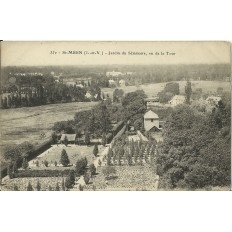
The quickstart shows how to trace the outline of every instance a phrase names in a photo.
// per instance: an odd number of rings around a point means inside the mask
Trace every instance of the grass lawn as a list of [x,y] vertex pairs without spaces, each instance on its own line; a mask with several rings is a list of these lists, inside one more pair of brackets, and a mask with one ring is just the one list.
[[[55,160],[58,164],[59,163],[61,155],[62,150],[65,149],[67,153],[71,164],[75,164],[77,160],[81,158],[86,157],[88,161],[88,164],[92,163],[94,158],[93,151],[94,146],[88,146],[72,145],[68,145],[67,147],[64,145],[54,145],[49,149],[47,150],[43,153],[33,160],[29,162],[30,167],[34,168],[33,169],[37,168],[33,162],[33,161],[38,160],[40,165],[43,161],[47,160],[49,162],[49,166],[55,168],[54,165]],[[99,152],[100,152],[105,148],[99,145],[98,148]],[[56,167],[59,168],[61,167]]]
[[137,190],[157,190],[158,182],[158,177],[152,170],[148,164],[144,164],[143,166],[115,166],[116,172],[115,178],[113,178],[109,180],[106,181],[109,183],[106,183],[105,179],[102,173],[102,169],[105,167],[98,167],[97,172],[98,174],[93,179],[90,183],[90,184],[86,186],[85,190],[92,190],[94,185],[95,187],[96,185],[96,190],[113,190],[111,191],[130,190],[134,191]]
[[[27,141],[33,144],[39,144],[50,138],[52,132],[52,128],[55,122],[59,121],[68,120],[72,120],[76,112],[90,109],[98,103],[96,102],[75,102],[71,103],[66,103],[54,104],[32,107],[27,107],[12,109],[0,109],[0,123],[1,127],[0,140],[0,159],[2,158],[1,154],[4,148],[8,144],[19,144]],[[41,138],[41,133],[43,135]]]

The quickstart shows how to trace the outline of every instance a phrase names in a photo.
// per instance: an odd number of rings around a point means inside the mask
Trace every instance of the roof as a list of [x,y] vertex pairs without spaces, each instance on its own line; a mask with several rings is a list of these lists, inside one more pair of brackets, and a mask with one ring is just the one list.
[[68,141],[75,141],[76,137],[76,134],[62,134],[60,141],[64,141],[65,137],[67,137]]
[[149,98],[145,98],[144,101],[159,101],[159,97],[151,97]]
[[160,117],[155,113],[153,111],[149,110],[146,114],[145,112],[144,118],[147,119],[154,119],[155,118],[156,119]]

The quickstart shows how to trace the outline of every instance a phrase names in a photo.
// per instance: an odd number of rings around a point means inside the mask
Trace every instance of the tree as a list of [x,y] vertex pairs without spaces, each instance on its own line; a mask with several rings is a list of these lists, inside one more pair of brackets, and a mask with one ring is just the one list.
[[105,166],[102,170],[103,175],[104,175],[106,180],[110,178],[111,177],[116,174],[116,169],[112,166]]
[[58,182],[56,184],[55,191],[60,191],[60,188]]
[[57,165],[57,161],[54,162],[55,168]]
[[33,188],[29,180],[27,187],[27,191],[33,191]]
[[89,170],[91,174],[91,176],[95,175],[96,173],[96,168],[94,164],[90,164],[89,166]]
[[190,104],[191,95],[192,93],[191,83],[188,79],[185,89],[186,99],[186,103],[189,104]]
[[14,178],[13,169],[12,171],[12,166],[10,163],[7,168],[7,175],[8,175],[10,179]]
[[98,161],[98,166],[99,164],[100,168],[102,163],[100,159]]
[[90,137],[88,132],[85,132],[85,143],[87,146],[90,145]]
[[13,191],[19,191],[19,189],[17,185],[15,183],[13,186]]
[[64,178],[62,178],[62,182],[61,187],[62,191],[63,191],[67,190],[65,188],[65,183]]
[[66,179],[65,183],[65,187],[69,189],[70,188],[75,184],[75,174],[74,170],[70,170],[68,177]]
[[48,191],[52,191],[52,188],[49,184],[48,189]]
[[60,163],[65,167],[67,167],[70,163],[70,161],[68,157],[67,153],[65,149],[63,149],[61,153]]
[[87,166],[87,160],[86,158],[82,158],[82,159],[77,160],[76,165],[76,174],[79,175],[83,175],[85,172],[85,170]]
[[102,145],[105,146],[107,142],[106,139],[106,135],[107,134],[103,133],[102,140]]
[[115,89],[113,93],[113,102],[120,102],[121,98],[122,99],[124,92],[122,89]]
[[90,175],[87,171],[84,176],[84,180],[86,184],[88,184],[90,179]]
[[67,136],[65,136],[64,141],[65,146],[68,146],[68,141],[69,143]]
[[27,159],[25,158],[23,158],[22,167],[23,169],[27,169],[29,165]]
[[41,189],[41,185],[39,181],[40,180],[37,180],[36,189],[38,191],[42,190]]
[[98,145],[96,143],[94,146],[93,153],[95,157],[96,157],[99,151],[98,150]]

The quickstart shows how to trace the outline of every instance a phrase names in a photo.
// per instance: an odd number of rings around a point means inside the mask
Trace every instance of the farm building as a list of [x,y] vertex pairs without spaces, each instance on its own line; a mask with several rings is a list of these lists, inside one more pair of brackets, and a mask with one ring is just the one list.
[[150,97],[152,98],[147,98],[143,100],[146,102],[147,109],[148,108],[151,106],[155,106],[159,105],[159,97]]
[[64,143],[65,139],[66,137],[68,141],[68,143],[73,144],[75,144],[76,140],[76,134],[62,134],[61,137],[60,142],[63,143]]
[[175,95],[169,102],[170,105],[175,106],[182,104],[184,104],[186,99],[185,100],[185,96],[181,95]]
[[160,128],[159,120],[159,116],[155,113],[153,111],[149,110],[146,114],[145,112],[144,119],[144,127],[145,131],[155,130],[159,130]]

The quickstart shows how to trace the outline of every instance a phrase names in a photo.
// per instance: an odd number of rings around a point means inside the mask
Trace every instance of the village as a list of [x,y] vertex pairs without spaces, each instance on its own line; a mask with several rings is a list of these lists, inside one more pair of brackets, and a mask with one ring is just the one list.
[[[8,158],[13,160],[1,174],[1,190],[43,190],[54,191],[63,190],[67,191],[112,190],[156,190],[169,187],[164,184],[163,171],[159,171],[163,163],[163,147],[167,140],[167,129],[173,125],[169,122],[176,111],[185,108],[195,114],[197,110],[197,114],[208,115],[220,106],[226,92],[222,87],[209,91],[195,86],[197,82],[191,81],[160,83],[164,87],[159,88],[159,92],[147,92],[141,85],[132,91],[126,91],[130,85],[128,81],[136,73],[129,71],[125,72],[112,71],[104,73],[108,81],[107,87],[94,87],[96,91],[90,89],[97,84],[90,76],[79,78],[62,78],[62,74],[51,73],[56,84],[83,89],[84,99],[91,101],[98,101],[97,105],[90,110],[82,111],[75,114],[73,120],[55,122],[51,138],[34,150],[20,151],[20,158]],[[173,182],[172,187],[184,188],[185,186]],[[27,90],[21,86],[20,94]],[[12,149],[6,155],[16,153]],[[12,99],[8,97],[7,106]],[[34,87],[26,86],[32,91]],[[177,124],[182,122],[177,120]],[[178,178],[183,179],[182,175]]]

